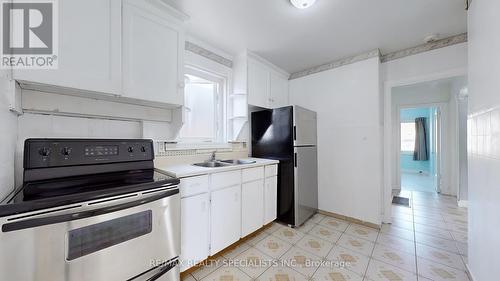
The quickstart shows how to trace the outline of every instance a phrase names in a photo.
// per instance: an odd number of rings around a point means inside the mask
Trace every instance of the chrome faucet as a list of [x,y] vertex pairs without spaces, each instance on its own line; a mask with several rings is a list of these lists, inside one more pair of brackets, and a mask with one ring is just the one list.
[[213,151],[210,156],[208,161],[211,162],[217,161],[216,160],[216,151]]

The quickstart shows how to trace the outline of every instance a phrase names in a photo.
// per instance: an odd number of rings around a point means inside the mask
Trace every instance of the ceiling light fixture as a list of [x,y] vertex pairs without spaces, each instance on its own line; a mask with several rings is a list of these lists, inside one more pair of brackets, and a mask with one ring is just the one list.
[[313,5],[316,1],[317,0],[290,0],[292,5],[299,9],[304,9],[308,8]]

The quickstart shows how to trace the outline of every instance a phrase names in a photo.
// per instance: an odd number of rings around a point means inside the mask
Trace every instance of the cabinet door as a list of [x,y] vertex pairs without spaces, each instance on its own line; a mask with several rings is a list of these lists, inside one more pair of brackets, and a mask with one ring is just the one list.
[[272,108],[277,108],[282,107],[288,105],[289,101],[288,94],[288,78],[283,76],[280,74],[272,71],[270,75],[270,103]]
[[264,202],[264,224],[267,224],[273,221],[277,218],[277,176],[273,176],[265,179]]
[[266,65],[262,63],[251,58],[248,58],[248,97],[248,104],[265,108],[269,107],[269,94],[270,74],[269,70]]
[[86,91],[91,91],[115,94],[121,94],[121,0],[65,0],[58,1],[59,9],[59,44],[58,69],[52,70],[14,70],[13,75],[16,80],[26,81],[78,89]]
[[198,263],[209,256],[209,197],[207,192],[196,196],[181,199],[181,258],[184,262],[181,266],[181,272],[195,265],[189,263]]
[[153,7],[149,7],[145,1],[123,1],[123,93],[125,97],[147,101],[176,105],[183,105],[182,75],[184,44],[184,34],[180,26],[169,18],[168,14],[163,15],[162,11]]
[[253,182],[245,183],[242,186],[242,237],[246,236],[262,227],[264,222],[264,180],[258,180]]
[[238,185],[230,187],[224,189],[215,191],[211,193],[211,212],[210,210],[211,224],[210,226],[211,232],[210,254],[213,255],[241,239],[241,186]]

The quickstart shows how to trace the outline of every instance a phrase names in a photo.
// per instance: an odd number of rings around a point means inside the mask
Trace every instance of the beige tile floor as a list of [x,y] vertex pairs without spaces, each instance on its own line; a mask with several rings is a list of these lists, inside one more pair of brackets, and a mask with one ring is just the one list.
[[411,203],[411,208],[393,205],[393,223],[383,225],[381,231],[327,216],[317,214],[301,227],[294,229],[274,223],[236,248],[224,253],[213,263],[185,276],[183,280],[194,281],[243,281],[250,280],[273,281],[298,281],[302,280],[333,281],[377,281],[381,280],[390,281],[420,280],[445,281],[469,281],[464,268],[467,257],[467,209],[457,207],[456,198],[434,194],[413,191],[407,193]]

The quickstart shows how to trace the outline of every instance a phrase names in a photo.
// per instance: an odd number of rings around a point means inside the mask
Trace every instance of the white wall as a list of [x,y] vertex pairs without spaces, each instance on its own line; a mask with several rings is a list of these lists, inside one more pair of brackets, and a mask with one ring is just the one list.
[[370,59],[290,81],[290,103],[305,107],[317,112],[318,116],[319,200],[319,206],[321,210],[332,212],[377,224],[381,224],[381,179],[382,175],[381,106],[379,70],[380,65],[378,57]]
[[500,1],[496,0],[472,1],[468,19],[469,47],[469,134],[469,225],[468,258],[470,271],[475,281],[483,281],[496,280],[500,274],[500,256],[497,251],[500,247],[500,222],[499,218],[500,210],[500,92],[500,18],[497,13],[500,9]]
[[[425,80],[436,80],[440,78],[446,78],[454,76],[461,76],[467,74],[467,43],[462,43],[406,57],[381,64],[382,79],[386,83],[410,84],[424,81]],[[443,77],[437,77],[441,75]]]
[[[24,141],[29,138],[142,138],[142,127],[140,122],[108,120],[101,119],[45,115],[25,113],[17,118],[18,134],[16,144],[15,173],[16,186],[19,186],[22,182]],[[14,160],[8,164],[13,167]]]
[[9,82],[5,72],[1,72],[0,75],[0,142],[2,145],[2,153],[0,153],[0,201],[6,197],[15,186],[14,179],[14,164],[17,133],[17,115],[9,110],[9,106],[10,94],[8,89],[9,87]]

